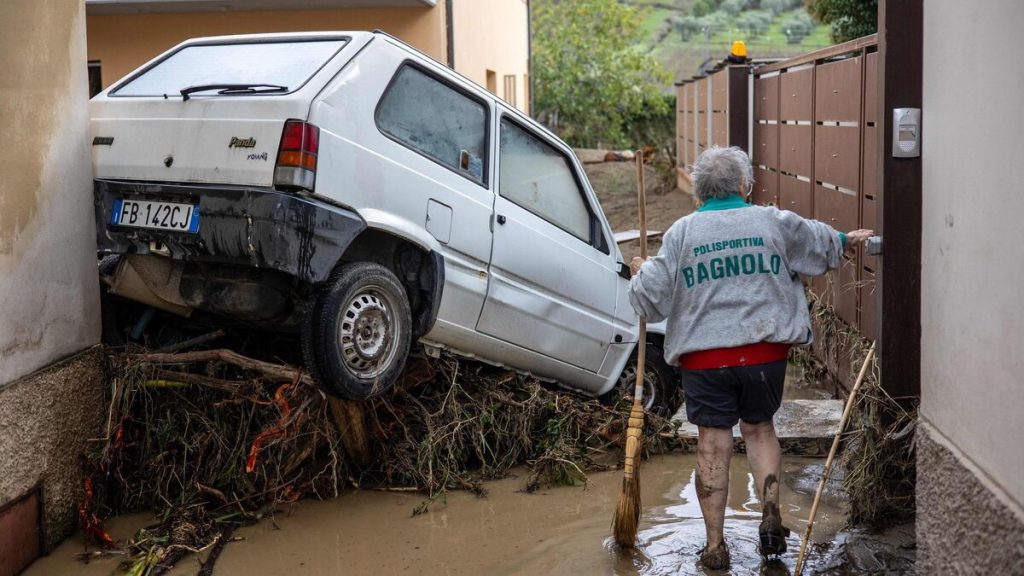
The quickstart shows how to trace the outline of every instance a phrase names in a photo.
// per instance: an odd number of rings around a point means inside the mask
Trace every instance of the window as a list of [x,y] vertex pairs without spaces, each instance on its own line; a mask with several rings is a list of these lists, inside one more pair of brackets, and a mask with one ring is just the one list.
[[485,104],[462,93],[409,64],[401,67],[381,100],[376,115],[377,127],[388,136],[462,175],[480,184],[487,184],[487,108]]
[[[118,87],[110,93],[119,96],[162,96],[166,94],[178,94],[183,88],[211,84],[263,84],[287,87],[285,93],[299,89],[347,43],[346,39],[327,39],[272,42],[254,42],[223,44],[206,44],[187,46],[173,53]],[[264,92],[270,96],[276,92]]]
[[586,242],[591,243],[591,228],[593,219],[581,189],[574,175],[571,163],[567,157],[556,149],[507,119],[501,119],[499,194]]
[[517,107],[516,94],[516,75],[504,75],[504,100],[513,107]]
[[89,97],[91,98],[102,91],[101,63],[98,61],[88,61],[88,77]]
[[488,69],[486,72],[486,86],[487,90],[493,94],[497,95],[497,87],[496,72]]

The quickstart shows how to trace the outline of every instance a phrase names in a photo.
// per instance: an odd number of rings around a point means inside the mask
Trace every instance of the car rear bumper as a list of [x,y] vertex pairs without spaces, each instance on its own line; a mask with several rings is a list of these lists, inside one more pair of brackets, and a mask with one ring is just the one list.
[[[329,204],[316,199],[265,188],[220,185],[168,184],[97,179],[93,182],[98,251],[107,254],[162,254],[176,260],[219,263],[281,271],[307,282],[316,283],[326,280],[347,247],[366,227],[365,221],[354,211]],[[197,233],[125,227],[110,224],[114,204],[117,199],[142,199],[198,205],[199,228]]]

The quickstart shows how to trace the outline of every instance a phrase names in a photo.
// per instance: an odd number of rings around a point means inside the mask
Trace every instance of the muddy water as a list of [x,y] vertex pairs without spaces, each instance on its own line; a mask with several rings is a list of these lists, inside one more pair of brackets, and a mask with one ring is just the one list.
[[[241,541],[230,544],[217,562],[215,575],[306,574],[705,574],[697,563],[697,554],[704,541],[704,531],[694,486],[694,457],[674,454],[645,462],[641,470],[643,509],[638,548],[630,554],[617,550],[610,539],[610,522],[621,484],[621,472],[592,474],[587,487],[556,487],[536,494],[521,493],[525,478],[511,478],[487,484],[488,495],[481,499],[466,493],[449,494],[446,502],[434,502],[427,513],[412,517],[412,510],[424,501],[418,494],[364,491],[350,492],[331,502],[304,501],[279,512],[275,518],[240,531]],[[744,456],[733,458],[726,531],[733,561],[732,574],[756,574],[764,570],[756,546],[760,509]],[[784,461],[783,518],[793,531],[783,564],[792,568],[822,464],[822,460],[788,458]],[[29,576],[64,574],[105,575],[116,570],[116,558],[83,565],[73,558],[82,550],[81,536],[76,536],[25,572]],[[826,492],[815,527],[815,541],[830,542],[845,520],[842,499]],[[117,538],[124,538],[148,519],[137,515],[117,519],[111,526]],[[198,559],[190,556],[179,564],[173,574],[193,574],[199,569]],[[820,549],[810,567],[825,561]],[[775,566],[765,573],[786,573],[785,567]]]

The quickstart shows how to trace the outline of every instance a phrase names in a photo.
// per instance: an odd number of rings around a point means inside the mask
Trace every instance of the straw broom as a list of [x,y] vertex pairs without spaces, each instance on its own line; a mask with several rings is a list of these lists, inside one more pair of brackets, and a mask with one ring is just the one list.
[[841,417],[837,433],[834,439],[812,504],[806,529],[804,533],[794,572],[798,576],[802,573],[805,554],[814,523],[819,503],[839,445],[845,425],[854,405],[856,396],[863,382],[874,355],[876,343],[873,342],[866,356],[857,378],[848,398],[844,411]]
[[[646,333],[646,318],[641,316],[639,322],[639,336],[637,360],[636,383],[627,427],[624,464],[624,476],[619,501],[613,517],[613,529],[615,541],[620,547],[631,548],[635,545],[641,506],[639,475],[640,454],[642,445],[642,435],[644,422],[643,389],[645,369]],[[636,155],[640,243],[640,256],[644,261],[647,257],[647,236],[645,198],[643,151],[637,150]]]

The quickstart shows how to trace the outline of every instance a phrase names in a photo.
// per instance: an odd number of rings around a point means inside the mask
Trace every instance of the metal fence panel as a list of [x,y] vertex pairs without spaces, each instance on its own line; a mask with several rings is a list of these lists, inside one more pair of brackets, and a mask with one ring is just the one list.
[[781,87],[779,100],[780,112],[780,119],[787,121],[809,121],[813,119],[812,115],[814,92],[813,78],[814,70],[809,68],[793,72],[785,72],[780,77]]
[[[858,126],[825,126],[819,125],[815,127],[814,142],[814,177],[816,181],[830,184],[854,191],[859,190],[860,168],[860,131]],[[855,208],[854,215],[858,212],[860,208]]]
[[859,122],[861,110],[861,56],[819,65],[815,71],[815,120],[819,122]]
[[803,176],[809,179],[813,165],[812,125],[781,124],[779,129],[780,135],[779,167],[781,171],[789,174]]

